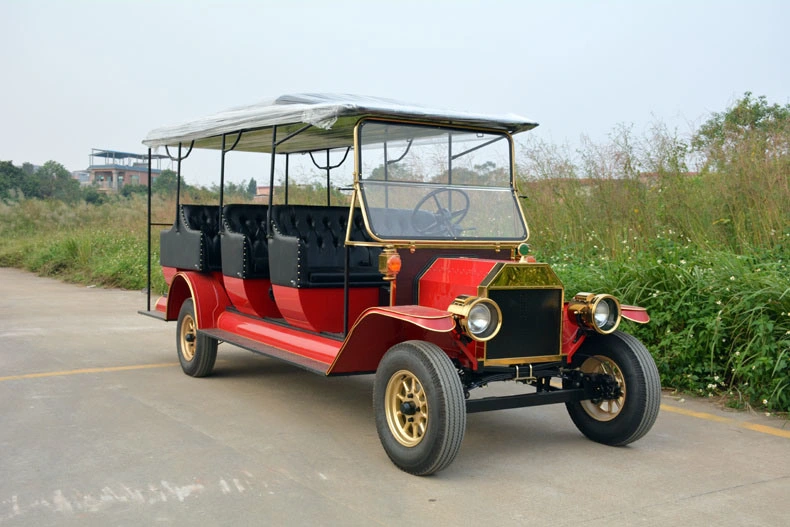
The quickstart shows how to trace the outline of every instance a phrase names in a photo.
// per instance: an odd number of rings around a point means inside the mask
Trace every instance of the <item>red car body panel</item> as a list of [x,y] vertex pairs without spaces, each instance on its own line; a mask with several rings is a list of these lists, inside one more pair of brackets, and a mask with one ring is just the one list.
[[382,355],[392,346],[405,340],[425,340],[433,342],[457,356],[459,352],[453,332],[455,324],[450,314],[433,309],[416,306],[372,308],[366,311],[351,329],[345,341],[319,334],[288,327],[284,325],[254,318],[227,310],[219,316],[216,327],[234,334],[254,340],[293,354],[327,364],[327,375],[375,372]]
[[246,279],[224,276],[224,285],[229,298],[233,305],[241,312],[252,316],[263,317],[281,318],[282,316],[277,306],[270,296],[271,282],[269,279]]
[[[477,295],[479,285],[500,260],[469,258],[437,258],[418,280],[417,297],[420,305],[377,307],[378,288],[354,288],[349,291],[349,322],[352,326],[345,341],[335,337],[320,334],[321,331],[339,333],[343,331],[343,310],[327,306],[343,306],[343,290],[335,288],[304,289],[273,286],[277,305],[269,297],[270,280],[241,280],[215,273],[210,274],[162,268],[167,280],[169,276],[169,294],[157,301],[156,310],[164,312],[166,320],[176,320],[183,301],[191,297],[195,303],[197,321],[199,329],[218,328],[327,365],[326,375],[337,375],[374,372],[385,352],[397,343],[409,340],[422,340],[434,343],[463,366],[476,370],[485,354],[485,344],[478,342],[461,342],[454,318],[446,309],[459,294]],[[566,302],[562,324],[562,353],[570,361],[586,339],[588,331],[579,331],[580,326],[574,316],[568,312]],[[650,320],[645,308],[624,305],[621,310],[624,318],[642,323]],[[281,314],[292,327],[263,319],[263,317],[278,318]]]
[[[299,288],[274,285],[273,292],[278,308],[287,322],[295,327],[317,332],[321,331],[338,333],[343,331],[343,312],[344,292],[343,288]],[[379,301],[379,288],[349,288],[349,324],[353,323],[361,314],[367,308],[378,305]]]
[[580,327],[574,315],[568,309],[568,303],[565,303],[562,325],[562,354],[567,356],[567,361],[570,362],[574,354],[582,345],[587,335],[587,331],[579,331]]
[[161,268],[166,283],[169,287],[174,277],[178,273],[178,269],[174,267],[162,266]]
[[419,279],[417,304],[446,310],[456,297],[463,294],[477,296],[479,286],[494,267],[503,261],[497,260],[466,258],[437,258]]

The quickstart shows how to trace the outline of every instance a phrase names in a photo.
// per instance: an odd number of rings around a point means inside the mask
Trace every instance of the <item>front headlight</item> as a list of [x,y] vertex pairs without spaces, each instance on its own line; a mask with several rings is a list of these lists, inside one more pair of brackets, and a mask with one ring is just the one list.
[[482,342],[492,339],[499,331],[502,322],[501,311],[496,303],[492,299],[462,295],[454,300],[452,304],[448,307],[448,311],[455,315],[465,333],[473,339]]
[[608,334],[614,332],[619,325],[621,318],[620,305],[618,300],[614,297],[610,295],[604,294],[595,295],[590,293],[578,293],[569,304],[569,310],[576,315],[583,325],[602,334]]

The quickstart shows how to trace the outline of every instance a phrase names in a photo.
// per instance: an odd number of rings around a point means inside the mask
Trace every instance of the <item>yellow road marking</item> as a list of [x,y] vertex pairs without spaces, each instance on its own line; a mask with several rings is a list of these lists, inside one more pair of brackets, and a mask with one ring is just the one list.
[[[679,414],[704,420],[729,424],[757,432],[790,439],[790,430],[784,430],[770,426],[747,422],[743,422],[733,419],[709,413],[696,411],[669,405],[663,404],[660,407],[662,411]],[[87,368],[62,371],[34,373],[0,377],[0,382],[18,380],[84,374],[137,370],[179,366],[177,362],[163,363],[108,367]]]
[[84,374],[123,371],[155,368],[170,367],[179,365],[179,363],[159,363],[155,364],[150,364],[110,367],[87,368],[63,371],[35,373],[0,377],[0,382],[5,381],[50,377]]
[[740,421],[730,418],[704,412],[700,412],[663,404],[660,407],[662,411],[670,412],[706,420],[711,421],[729,424],[757,432],[790,439],[790,430],[785,430],[765,425]]

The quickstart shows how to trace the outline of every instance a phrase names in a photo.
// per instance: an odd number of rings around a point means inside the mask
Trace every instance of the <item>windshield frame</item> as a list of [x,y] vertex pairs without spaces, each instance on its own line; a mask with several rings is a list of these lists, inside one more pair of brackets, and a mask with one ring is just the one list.
[[[512,134],[499,130],[484,128],[448,125],[441,123],[425,121],[416,121],[367,117],[359,120],[354,129],[354,172],[353,191],[351,207],[360,206],[366,230],[376,245],[409,247],[426,246],[459,246],[485,248],[514,247],[528,240],[530,233],[515,184],[515,150]],[[515,207],[514,221],[520,220],[524,234],[524,238],[505,238],[487,237],[459,239],[426,236],[394,238],[378,236],[371,226],[370,213],[364,191],[365,182],[361,180],[362,154],[362,129],[366,123],[378,123],[430,128],[463,133],[482,133],[500,136],[508,142],[508,186],[500,185],[476,185],[478,189],[499,189],[511,193]],[[476,188],[470,185],[448,184],[435,184],[437,188],[463,189]],[[348,245],[369,245],[370,242],[355,242],[347,238]],[[411,184],[423,186],[427,183],[411,182]],[[401,185],[408,185],[410,182],[392,182]],[[468,152],[461,151],[462,156]],[[469,150],[476,150],[478,146]]]

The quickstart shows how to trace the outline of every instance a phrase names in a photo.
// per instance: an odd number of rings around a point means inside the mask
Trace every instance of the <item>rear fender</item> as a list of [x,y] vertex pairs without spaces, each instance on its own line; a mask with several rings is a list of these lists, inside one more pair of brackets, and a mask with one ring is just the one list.
[[193,298],[198,327],[202,329],[216,327],[216,323],[220,314],[231,304],[222,284],[215,276],[186,271],[177,273],[172,280],[167,297],[166,320],[176,320],[182,305],[186,299]]
[[443,349],[453,358],[465,354],[464,348],[460,346],[455,331],[455,321],[450,313],[438,309],[420,306],[372,307],[363,313],[351,329],[347,338],[329,369],[326,375],[339,375],[353,373],[364,373],[375,372],[383,356],[391,347],[400,342],[411,340],[420,340],[434,343]]

